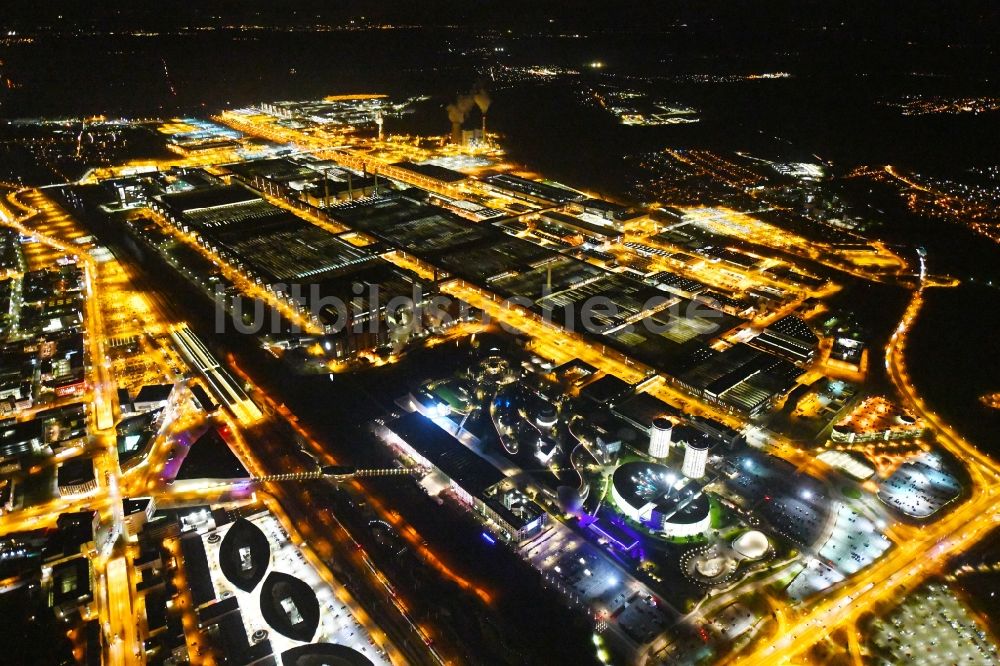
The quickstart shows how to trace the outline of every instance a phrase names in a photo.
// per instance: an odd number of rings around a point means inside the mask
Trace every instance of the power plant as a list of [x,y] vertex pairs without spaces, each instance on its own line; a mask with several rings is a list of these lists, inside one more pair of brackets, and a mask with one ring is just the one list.
[[[458,95],[455,101],[447,106],[447,111],[451,125],[451,143],[460,146],[468,145],[474,142],[486,143],[486,116],[492,100],[487,92],[483,87],[475,88],[471,93]],[[463,125],[469,112],[477,106],[481,116],[481,130],[465,131]],[[476,135],[481,131],[481,136]]]

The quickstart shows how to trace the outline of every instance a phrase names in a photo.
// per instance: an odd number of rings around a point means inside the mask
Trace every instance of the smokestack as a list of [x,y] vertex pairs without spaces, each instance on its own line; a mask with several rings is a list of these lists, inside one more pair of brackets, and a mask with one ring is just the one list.
[[482,140],[485,144],[487,140],[486,115],[492,101],[487,91],[484,88],[480,87],[473,92],[473,100],[478,107],[481,113],[482,131]]
[[462,126],[469,111],[477,104],[472,94],[459,95],[454,103],[448,105],[447,110],[449,118],[452,124],[451,137],[452,142],[460,146],[462,142]]

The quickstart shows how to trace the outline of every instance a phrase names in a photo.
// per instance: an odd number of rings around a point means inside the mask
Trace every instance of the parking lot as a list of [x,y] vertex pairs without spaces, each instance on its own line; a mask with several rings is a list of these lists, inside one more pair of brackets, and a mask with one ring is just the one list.
[[886,537],[879,533],[871,521],[842,503],[837,510],[836,521],[831,535],[820,550],[820,556],[829,562],[842,573],[851,575],[875,561],[890,547],[891,543]]
[[997,648],[960,599],[955,596],[946,584],[930,583],[908,596],[902,604],[886,618],[875,622],[870,639],[870,644],[880,656],[875,663],[882,664],[913,664],[921,666],[936,666],[942,664],[967,664],[971,666],[994,666],[1000,662]]
[[635,644],[640,645],[651,641],[668,627],[671,621],[671,614],[653,597],[645,586],[626,576],[592,545],[566,529],[550,529],[523,545],[522,553],[571,603],[589,607],[611,626],[615,626]]
[[[328,642],[347,646],[359,651],[377,665],[390,663],[374,644],[364,628],[354,617],[349,609],[322,580],[284,531],[275,517],[269,513],[263,512],[248,518],[267,535],[272,557],[267,572],[276,571],[292,575],[308,583],[316,594],[320,604],[320,624],[313,642]],[[235,595],[239,602],[248,637],[261,630],[266,632],[276,654],[300,644],[270,629],[260,612],[260,585],[249,594],[231,585],[219,567],[218,550],[222,540],[212,544],[208,539],[209,534],[218,533],[223,539],[231,524],[202,534],[208,556],[212,580],[219,598]]]

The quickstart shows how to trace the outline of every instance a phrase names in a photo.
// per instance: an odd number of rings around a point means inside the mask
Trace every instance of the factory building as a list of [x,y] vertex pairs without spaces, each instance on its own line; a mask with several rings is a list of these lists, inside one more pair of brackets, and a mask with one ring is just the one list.
[[520,177],[509,174],[498,174],[484,178],[482,183],[486,189],[511,198],[538,204],[564,204],[581,201],[587,198],[584,194],[563,187]]
[[577,237],[582,239],[582,243],[589,247],[599,249],[605,249],[623,240],[624,234],[620,228],[610,225],[595,224],[567,214],[547,210],[539,215],[538,226],[552,229],[551,235]]
[[646,217],[645,211],[631,208],[601,199],[593,198],[588,198],[571,203],[569,209],[574,212],[583,213],[600,218],[614,224],[619,225],[626,221]]
[[780,396],[791,390],[802,373],[800,368],[788,360],[744,344],[738,344],[722,352],[707,349],[697,350],[702,358],[694,359],[695,365],[671,381],[690,392],[732,412],[756,417],[768,410]]
[[663,401],[647,393],[638,393],[617,402],[611,406],[611,413],[615,416],[644,433],[648,435],[654,420],[664,416],[681,416],[681,412]]
[[436,191],[458,186],[468,180],[468,176],[463,173],[440,165],[425,163],[415,163],[408,161],[392,163],[391,168],[385,170],[386,175],[397,177],[403,182]]
[[788,315],[775,322],[765,329],[751,344],[764,350],[783,357],[797,363],[808,363],[812,360],[818,347],[819,339],[805,321],[794,315]]

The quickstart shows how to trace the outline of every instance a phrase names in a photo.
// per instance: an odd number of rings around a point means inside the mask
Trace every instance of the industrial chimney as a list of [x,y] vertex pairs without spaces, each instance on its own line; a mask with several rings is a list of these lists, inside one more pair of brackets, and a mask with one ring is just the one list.
[[472,95],[459,95],[454,103],[448,105],[447,110],[449,118],[452,124],[451,137],[451,141],[457,145],[462,145],[462,126],[468,113],[476,104]]
[[478,87],[473,93],[473,99],[480,111],[482,119],[482,142],[487,144],[487,138],[486,115],[492,101],[488,92],[482,87]]

